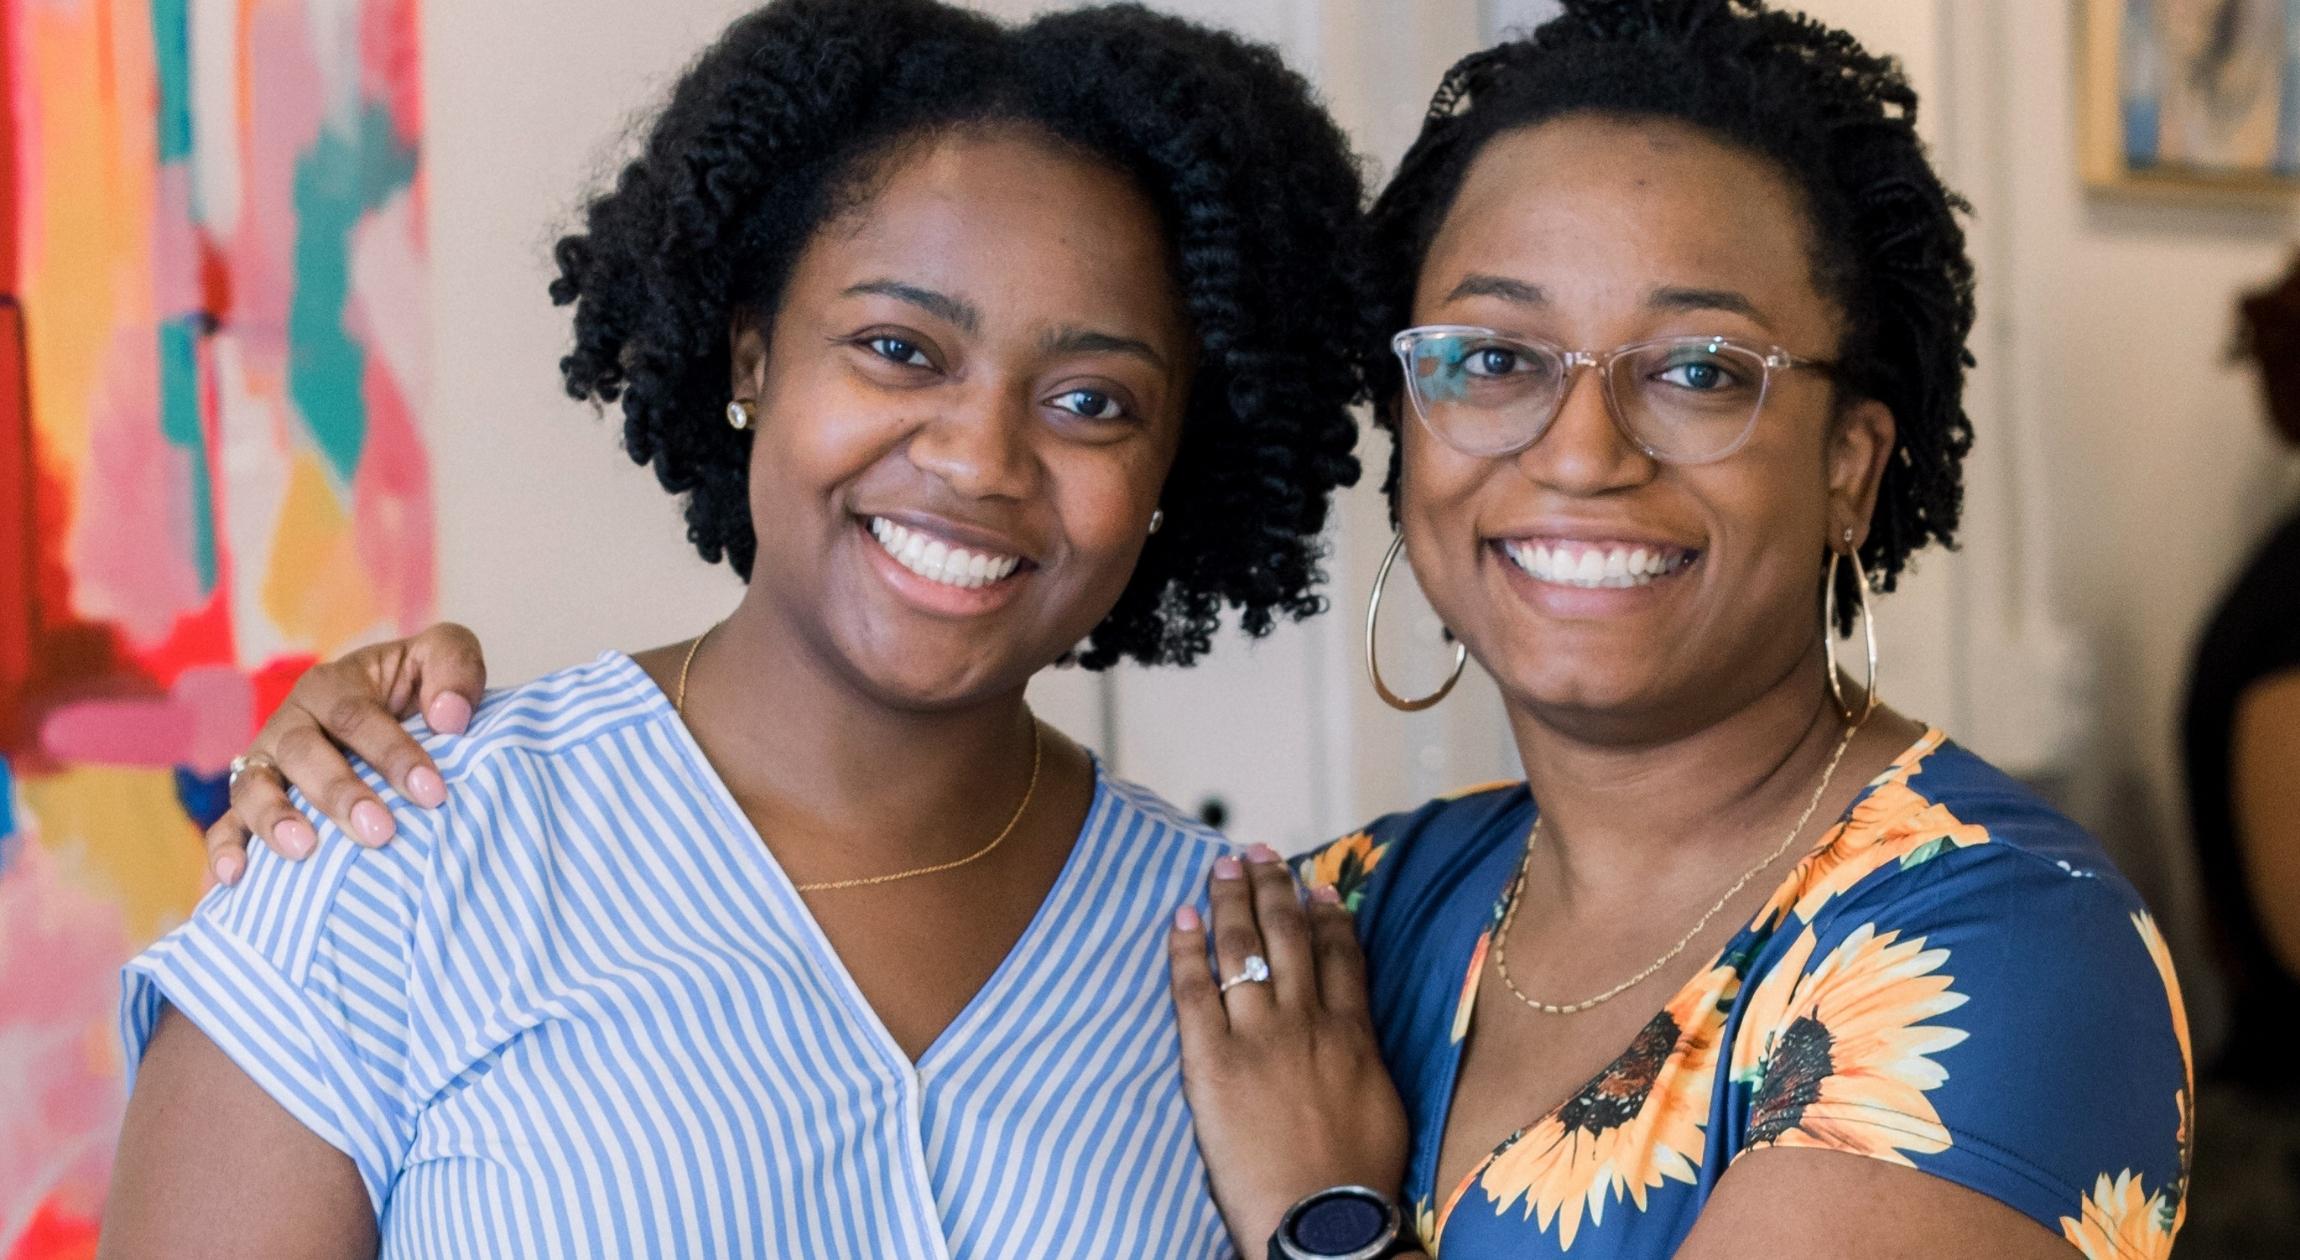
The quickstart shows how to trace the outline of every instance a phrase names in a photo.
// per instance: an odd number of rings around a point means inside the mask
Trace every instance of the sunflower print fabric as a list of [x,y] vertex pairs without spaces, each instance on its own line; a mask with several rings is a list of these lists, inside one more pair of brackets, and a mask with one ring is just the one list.
[[2093,1260],[2160,1260],[2181,1224],[2193,1122],[2188,1031],[2169,954],[2154,921],[2088,835],[2018,784],[1931,730],[1879,776],[1703,972],[1666,1000],[1614,1062],[1548,1113],[1531,1116],[1457,1185],[1434,1185],[1440,1142],[1489,944],[1536,810],[1522,784],[1460,794],[1384,820],[1299,860],[1304,882],[1338,887],[1366,945],[1376,1028],[1414,1131],[1407,1194],[1423,1245],[1446,1260],[1533,1257],[1670,1257],[1735,1159],[1769,1147],[1835,1150],[1913,1168],[1983,1193],[2028,1216]]

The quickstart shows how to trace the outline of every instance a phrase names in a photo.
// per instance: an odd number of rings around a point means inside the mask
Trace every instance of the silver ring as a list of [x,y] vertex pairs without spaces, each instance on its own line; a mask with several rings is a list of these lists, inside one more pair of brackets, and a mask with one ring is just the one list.
[[1239,972],[1224,979],[1219,986],[1219,993],[1225,994],[1233,988],[1243,984],[1269,983],[1271,973],[1267,962],[1260,954],[1249,954],[1243,961]]
[[227,780],[227,795],[235,789],[242,776],[251,770],[260,769],[278,773],[278,763],[268,754],[256,752],[234,757],[229,764],[229,774]]

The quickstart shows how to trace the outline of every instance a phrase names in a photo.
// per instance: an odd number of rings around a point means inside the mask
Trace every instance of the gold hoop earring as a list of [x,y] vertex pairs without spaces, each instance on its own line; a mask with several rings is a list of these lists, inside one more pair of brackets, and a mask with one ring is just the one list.
[[1411,699],[1399,696],[1386,685],[1379,671],[1377,655],[1377,627],[1379,610],[1386,581],[1403,548],[1404,541],[1401,529],[1395,536],[1378,570],[1369,603],[1365,637],[1365,660],[1370,680],[1379,697],[1390,706],[1401,711],[1414,712],[1429,709],[1448,696],[1462,676],[1467,660],[1466,646],[1456,641],[1453,666],[1448,678],[1435,692],[1423,697]]
[[[1868,580],[1852,542],[1851,530],[1846,530],[1847,550],[1840,552],[1832,548],[1825,587],[1824,608],[1824,647],[1828,686],[1837,708],[1846,721],[1858,727],[1881,705],[1878,694],[1878,653]],[[1837,658],[1837,580],[1840,562],[1850,558],[1860,595],[1860,616],[1866,652],[1866,672],[1863,703],[1857,712],[1847,700]]]

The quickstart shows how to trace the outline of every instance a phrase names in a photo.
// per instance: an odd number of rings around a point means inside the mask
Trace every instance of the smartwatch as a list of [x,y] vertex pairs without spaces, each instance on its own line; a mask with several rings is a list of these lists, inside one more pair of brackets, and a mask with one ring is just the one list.
[[1396,1254],[1403,1220],[1398,1205],[1386,1195],[1365,1187],[1352,1185],[1331,1188],[1313,1193],[1289,1209],[1269,1243],[1268,1260],[1376,1260]]

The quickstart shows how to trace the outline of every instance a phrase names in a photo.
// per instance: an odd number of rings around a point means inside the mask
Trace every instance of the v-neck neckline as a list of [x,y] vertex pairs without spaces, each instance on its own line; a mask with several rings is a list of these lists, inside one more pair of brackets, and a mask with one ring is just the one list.
[[[1446,1134],[1452,1119],[1461,1071],[1475,1020],[1485,969],[1505,912],[1509,886],[1523,862],[1541,809],[1528,793],[1532,816],[1524,820],[1521,840],[1511,848],[1515,858],[1504,868],[1483,927],[1470,942],[1467,962],[1453,969],[1464,978],[1445,1050],[1435,1134],[1428,1147],[1428,1171],[1415,1179],[1429,1186],[1433,1205],[1430,1237],[1423,1240],[1438,1254],[1445,1229],[1461,1199],[1498,1159],[1582,1093],[1603,1080],[1634,1052],[1636,1038],[1555,1104],[1532,1117],[1476,1159],[1441,1201],[1436,1199]],[[1938,728],[1928,724],[1919,736],[1856,793],[1820,838],[1774,887],[1766,900],[1685,983],[1665,997],[1655,1013],[1665,1012],[1713,977],[1717,967],[1732,955],[1813,856],[1836,843],[1860,806],[1885,785],[1908,778],[1927,756],[1947,741]]]
[[602,657],[627,673],[655,715],[664,722],[707,795],[756,865],[764,891],[846,1002],[890,1065],[921,1079],[952,1053],[968,1030],[1013,982],[1023,957],[1036,951],[1040,936],[1058,929],[1053,922],[1061,907],[1074,899],[1074,889],[1091,863],[1087,850],[1096,843],[1097,823],[1106,811],[1109,786],[1106,768],[1098,755],[1087,749],[1094,787],[1085,818],[1060,869],[1025,926],[984,981],[913,1061],[868,999],[788,875],[710,761],[671,700],[648,672],[626,653],[613,649]]

